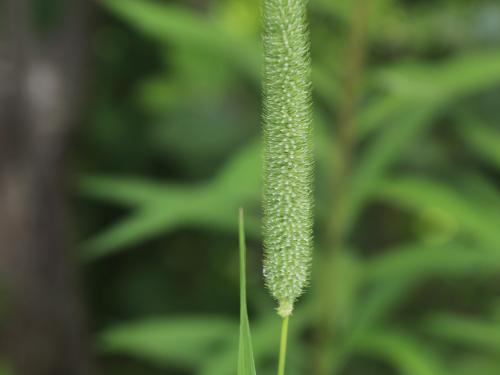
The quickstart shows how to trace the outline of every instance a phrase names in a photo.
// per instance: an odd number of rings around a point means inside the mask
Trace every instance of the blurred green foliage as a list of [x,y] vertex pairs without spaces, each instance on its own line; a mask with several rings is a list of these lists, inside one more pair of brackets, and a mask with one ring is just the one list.
[[[346,99],[343,90],[351,25],[359,15],[354,1],[310,0],[315,101],[317,244],[312,289],[300,304],[291,322],[288,374],[314,374],[319,347],[314,332],[321,328],[325,315],[333,333],[326,350],[330,374],[489,375],[500,374],[500,189],[500,3],[487,0],[373,1],[367,22],[366,63],[360,74],[361,98],[356,104],[354,153],[344,193],[329,184],[343,160],[338,118]],[[105,374],[165,374],[234,375],[238,356],[238,287],[237,214],[240,205],[247,209],[249,311],[258,374],[274,374],[280,325],[261,281],[260,208],[260,8],[253,0],[175,1],[131,0],[101,0],[93,42],[94,73],[86,115],[75,152],[77,233],[99,357]],[[333,222],[344,236],[330,265],[331,244],[326,238]],[[331,195],[342,193],[342,207],[332,219]]]

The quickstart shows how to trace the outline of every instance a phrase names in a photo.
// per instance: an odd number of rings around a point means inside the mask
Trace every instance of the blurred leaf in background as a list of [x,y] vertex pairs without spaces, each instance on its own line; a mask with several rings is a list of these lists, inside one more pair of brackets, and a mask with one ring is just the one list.
[[[365,1],[310,0],[315,107],[317,247],[312,292],[297,309],[290,335],[289,374],[329,375],[333,374],[496,375],[500,370],[498,358],[498,294],[500,290],[500,113],[500,5],[495,1],[444,0],[411,2],[389,0],[371,1],[370,12],[360,12]],[[94,37],[94,75],[86,118],[75,153],[75,188],[76,230],[101,363],[106,373],[233,375],[237,358],[238,258],[233,249],[238,234],[234,215],[240,205],[247,207],[248,263],[248,305],[258,374],[274,374],[279,326],[261,279],[260,226],[260,8],[251,0],[182,1],[102,0]],[[347,94],[357,53],[365,56],[357,74],[359,99]],[[341,119],[345,106],[352,107],[351,144],[346,148]],[[357,24],[366,26],[364,44],[350,36]],[[332,226],[343,235],[334,244],[327,239]],[[314,332],[322,331],[325,318],[329,322],[324,345]],[[323,371],[319,359],[326,358]]]

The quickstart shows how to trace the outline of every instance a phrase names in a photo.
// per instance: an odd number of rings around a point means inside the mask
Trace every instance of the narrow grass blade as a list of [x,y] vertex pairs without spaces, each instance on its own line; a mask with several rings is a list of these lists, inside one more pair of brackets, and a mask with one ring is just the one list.
[[244,222],[244,214],[243,209],[240,208],[239,215],[239,240],[240,262],[240,332],[239,345],[238,368],[237,375],[256,375],[251,337],[247,310],[246,293],[246,248]]

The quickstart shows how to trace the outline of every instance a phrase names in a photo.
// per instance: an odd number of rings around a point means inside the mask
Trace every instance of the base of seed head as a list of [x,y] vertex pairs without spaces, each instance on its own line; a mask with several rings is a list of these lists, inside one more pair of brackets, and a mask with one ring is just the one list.
[[277,309],[277,313],[283,318],[290,317],[288,316],[292,315],[293,309],[293,302],[287,301],[280,301],[279,306]]

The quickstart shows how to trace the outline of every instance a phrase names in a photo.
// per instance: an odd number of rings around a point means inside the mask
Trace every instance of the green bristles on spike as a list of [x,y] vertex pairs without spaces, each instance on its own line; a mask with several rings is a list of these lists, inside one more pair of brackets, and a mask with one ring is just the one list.
[[264,0],[264,114],[264,238],[265,254],[264,273],[267,286],[279,304],[278,313],[285,318],[292,313],[294,302],[302,293],[309,279],[312,248],[312,175],[313,169],[311,96],[309,38],[306,20],[306,0]]

